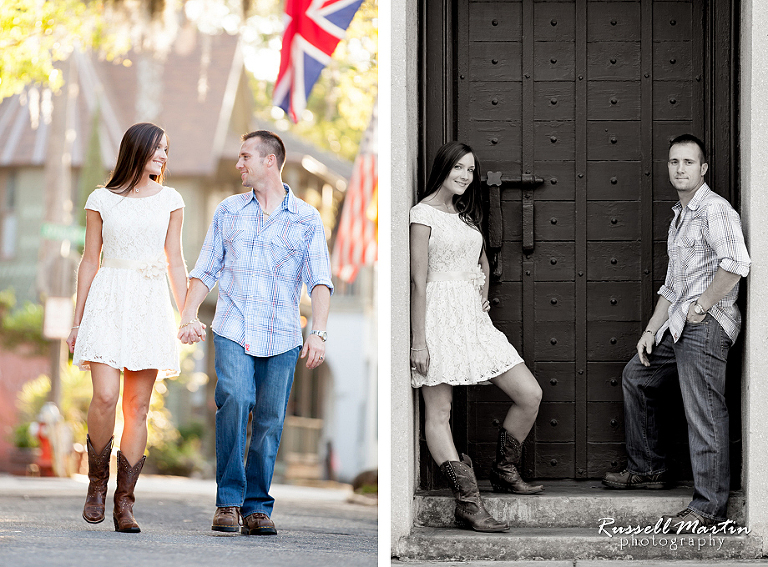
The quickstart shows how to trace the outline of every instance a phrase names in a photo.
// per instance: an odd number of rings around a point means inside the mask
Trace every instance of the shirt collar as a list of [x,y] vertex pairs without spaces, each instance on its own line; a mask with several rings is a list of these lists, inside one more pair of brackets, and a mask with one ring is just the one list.
[[688,204],[687,206],[691,209],[694,210],[698,209],[701,203],[711,191],[705,182],[696,192],[694,196]]
[[[286,195],[278,209],[286,209],[290,212],[294,213],[298,213],[298,200],[287,183],[283,183],[283,186],[286,192]],[[252,201],[256,201],[254,190],[252,188],[250,192],[243,194],[244,198],[240,208],[244,207]]]
[[292,213],[297,214],[299,208],[298,203],[298,199],[294,194],[289,186],[285,183],[282,183],[286,191],[287,195],[283,202],[281,206],[288,209]]
[[[697,210],[704,199],[711,191],[707,184],[708,183],[703,183],[701,187],[697,190],[693,197],[686,206],[692,210]],[[682,205],[680,201],[679,201],[673,206],[673,210],[678,211],[682,210]]]

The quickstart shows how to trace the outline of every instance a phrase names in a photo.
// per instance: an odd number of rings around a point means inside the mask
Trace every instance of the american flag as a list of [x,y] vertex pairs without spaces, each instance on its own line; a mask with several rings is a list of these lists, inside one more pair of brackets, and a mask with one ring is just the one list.
[[378,214],[377,103],[366,131],[353,167],[353,172],[346,193],[341,216],[332,255],[332,265],[333,273],[344,282],[351,283],[355,280],[361,266],[372,264],[377,260],[378,247],[377,236]]
[[273,104],[283,109],[296,124],[306,106],[307,99],[322,70],[331,61],[331,56],[361,4],[364,0],[286,0],[284,19],[285,29],[282,41],[280,68],[273,92]]

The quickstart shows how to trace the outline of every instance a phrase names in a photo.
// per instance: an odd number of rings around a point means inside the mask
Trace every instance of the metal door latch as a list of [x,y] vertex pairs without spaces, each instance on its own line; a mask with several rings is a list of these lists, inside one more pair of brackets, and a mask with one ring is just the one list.
[[493,256],[492,267],[492,273],[497,278],[502,275],[501,253],[503,234],[503,223],[500,197],[502,189],[513,188],[519,188],[523,189],[522,200],[522,220],[523,252],[529,254],[534,250],[534,213],[533,190],[544,182],[543,178],[527,173],[519,175],[505,175],[499,171],[488,171],[483,181],[488,185],[489,197],[488,246]]

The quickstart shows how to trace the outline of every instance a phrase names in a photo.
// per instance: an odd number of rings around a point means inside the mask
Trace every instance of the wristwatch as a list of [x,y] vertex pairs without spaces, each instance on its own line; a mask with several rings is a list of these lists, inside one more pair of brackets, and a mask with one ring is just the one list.
[[696,300],[693,306],[694,312],[699,315],[705,315],[707,311],[697,301]]
[[326,342],[327,338],[327,332],[325,331],[315,330],[311,330],[309,335],[317,335],[324,342]]

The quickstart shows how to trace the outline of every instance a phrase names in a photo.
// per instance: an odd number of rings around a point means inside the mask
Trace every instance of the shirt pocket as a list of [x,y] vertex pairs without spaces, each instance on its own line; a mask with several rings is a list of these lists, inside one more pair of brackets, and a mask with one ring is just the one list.
[[247,245],[247,240],[244,229],[231,229],[222,233],[223,238],[225,253],[231,255],[234,260],[237,260],[243,257],[246,251]]
[[289,230],[284,233],[277,234],[270,240],[269,255],[272,270],[274,274],[296,278],[303,260],[303,252],[304,244],[303,239],[297,230]]
[[677,238],[674,243],[674,252],[681,269],[686,272],[696,267],[701,261],[705,246],[702,234],[698,227],[692,226]]

